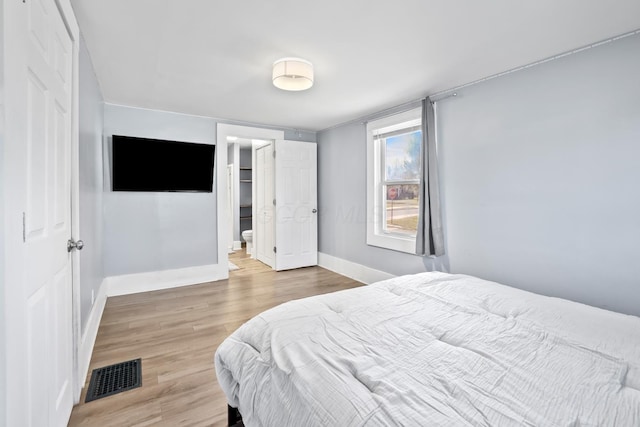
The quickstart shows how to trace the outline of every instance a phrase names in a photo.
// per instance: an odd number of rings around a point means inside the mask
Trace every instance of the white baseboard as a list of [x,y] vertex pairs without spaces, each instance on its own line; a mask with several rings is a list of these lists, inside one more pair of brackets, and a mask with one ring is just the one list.
[[234,241],[233,244],[233,250],[241,250],[242,248],[242,241]]
[[79,353],[78,368],[79,370],[78,375],[79,389],[84,388],[85,380],[87,375],[94,346],[103,312],[106,304],[107,296],[107,283],[104,279],[98,290],[93,306],[90,311],[86,326],[81,338]]
[[107,285],[107,296],[115,296],[159,290],[208,282],[226,279],[229,278],[228,265],[226,262],[224,265],[214,264],[176,269],[125,275],[113,276],[105,278]]
[[378,270],[359,264],[340,258],[335,257],[324,253],[318,252],[318,265],[324,268],[335,272],[342,275],[366,284],[376,283],[375,282],[392,278],[397,276],[392,274]]

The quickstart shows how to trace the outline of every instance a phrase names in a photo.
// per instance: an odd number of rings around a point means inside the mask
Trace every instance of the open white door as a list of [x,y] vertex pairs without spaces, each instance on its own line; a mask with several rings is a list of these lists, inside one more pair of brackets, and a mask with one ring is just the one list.
[[257,204],[254,235],[254,250],[256,255],[256,259],[274,268],[275,262],[273,249],[275,244],[274,239],[274,170],[273,145],[269,144],[257,149],[256,154],[256,202]]
[[317,144],[297,141],[278,140],[275,143],[275,187],[276,203],[275,218],[276,240],[275,267],[277,271],[303,267],[317,265],[318,256],[317,251]]
[[71,256],[67,250],[67,242],[71,235],[71,173],[73,101],[73,44],[55,0],[35,0],[26,2],[14,2],[6,11],[5,22],[12,22],[7,32],[12,39],[7,50],[6,96],[8,111],[6,149],[10,159],[5,173],[12,186],[6,197],[9,251],[6,280],[7,323],[10,327],[7,334],[7,363],[10,368],[7,373],[7,425],[24,426],[62,426],[67,424],[73,403],[73,372],[72,279]]
[[234,234],[234,212],[233,205],[234,195],[233,164],[229,164],[227,167],[227,200],[228,222],[229,237],[228,240],[228,252],[231,253],[233,252]]

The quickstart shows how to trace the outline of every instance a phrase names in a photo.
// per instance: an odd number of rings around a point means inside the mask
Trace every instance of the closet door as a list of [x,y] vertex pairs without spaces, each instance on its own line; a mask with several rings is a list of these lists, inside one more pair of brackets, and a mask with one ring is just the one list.
[[275,270],[284,270],[302,267],[317,265],[318,256],[317,251],[317,144],[297,141],[278,140],[275,143],[275,197],[276,201],[275,218],[275,228],[276,232],[275,245]]

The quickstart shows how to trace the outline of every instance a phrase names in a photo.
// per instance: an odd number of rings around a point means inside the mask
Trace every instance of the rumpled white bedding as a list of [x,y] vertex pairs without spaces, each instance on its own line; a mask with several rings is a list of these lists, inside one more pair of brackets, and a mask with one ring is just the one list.
[[219,346],[215,358],[217,376],[231,406],[240,408],[246,426],[568,426],[640,426],[640,319],[560,299],[541,296],[468,276],[435,272],[405,276],[354,289],[288,302],[263,313],[243,325]]

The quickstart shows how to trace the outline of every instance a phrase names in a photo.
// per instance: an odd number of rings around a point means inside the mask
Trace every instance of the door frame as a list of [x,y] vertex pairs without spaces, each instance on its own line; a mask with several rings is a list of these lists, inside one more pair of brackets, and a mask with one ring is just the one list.
[[[11,83],[13,77],[23,71],[16,64],[22,64],[25,51],[19,25],[25,22],[26,4],[22,2],[5,1],[3,5],[3,36],[5,47],[3,61],[6,73],[3,77],[4,95],[4,156],[15,160],[5,162],[3,182],[11,181],[11,186],[4,184],[4,240],[5,270],[3,280],[5,322],[4,326],[5,346],[5,383],[3,407],[5,419],[0,422],[9,425],[26,425],[28,418],[26,411],[26,386],[23,375],[26,359],[23,353],[26,349],[25,340],[22,334],[26,326],[22,295],[26,266],[22,235],[22,214],[25,210],[25,199],[19,193],[23,183],[12,181],[16,177],[24,177],[18,170],[20,166],[21,135],[20,126],[24,124],[22,113],[24,105],[19,88],[13,89]],[[80,31],[69,0],[53,0],[72,41],[71,122],[70,165],[71,235],[79,239],[79,49]],[[71,383],[74,403],[78,403],[84,378],[80,378],[78,367],[81,332],[80,309],[80,276],[79,255],[76,250],[72,255],[72,351],[73,358]]]
[[[71,232],[75,240],[82,239],[80,235],[80,216],[79,153],[79,67],[80,31],[69,0],[55,0],[62,14],[63,19],[71,35],[73,44],[72,75],[72,121],[71,128],[72,134],[71,153]],[[81,366],[82,346],[81,302],[80,253],[77,249],[71,252],[72,258],[72,303],[73,313],[72,317],[73,331],[73,351],[74,359],[73,363],[74,381],[73,397],[75,405],[80,401],[80,397],[85,381],[85,376]]]
[[[272,129],[240,125],[221,123],[217,123],[217,152],[224,153],[224,163],[226,166],[227,143],[227,137],[232,136],[245,139],[252,139],[269,140],[284,139],[284,131]],[[226,208],[221,209],[222,204],[218,200],[218,239],[219,243],[218,254],[218,263],[228,263],[228,254],[226,250],[221,250],[220,245],[221,241],[226,248],[227,237],[226,234],[227,215]],[[252,171],[252,205],[255,204],[255,177],[256,172],[254,167]],[[223,176],[218,175],[219,181],[218,188],[226,188],[226,169]],[[255,229],[255,214],[252,219],[252,229]],[[256,237],[254,234],[254,248]],[[252,148],[252,157],[255,152]],[[219,224],[225,224],[222,228]],[[252,158],[252,162],[256,159]]]

